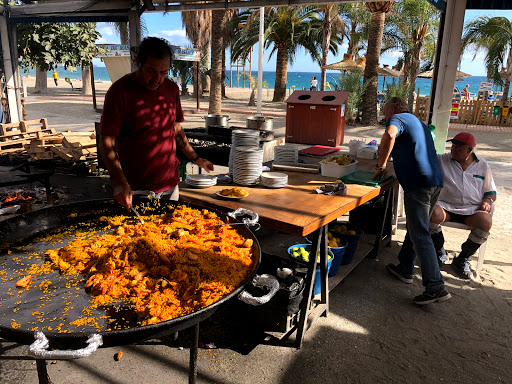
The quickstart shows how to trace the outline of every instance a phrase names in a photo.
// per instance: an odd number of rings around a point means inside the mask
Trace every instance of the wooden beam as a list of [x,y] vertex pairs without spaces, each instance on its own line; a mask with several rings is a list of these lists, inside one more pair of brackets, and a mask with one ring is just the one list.
[[[78,0],[74,1],[54,2],[9,6],[4,8],[10,12],[10,18],[33,16],[40,16],[44,15],[51,16],[58,14],[66,14],[69,16],[80,16],[84,13],[98,11],[108,11],[123,10],[127,11],[132,9],[131,2],[128,0],[121,0],[111,1],[103,0],[99,1],[89,0]],[[0,7],[0,12],[2,12],[4,7]]]

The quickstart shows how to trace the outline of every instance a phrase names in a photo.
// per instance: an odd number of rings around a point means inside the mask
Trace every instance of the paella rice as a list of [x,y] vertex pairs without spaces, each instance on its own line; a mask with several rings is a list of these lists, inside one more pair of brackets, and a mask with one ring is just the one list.
[[[199,210],[179,205],[173,212],[161,215],[149,215],[144,217],[145,224],[128,224],[118,218],[101,218],[117,228],[111,232],[91,239],[80,235],[62,248],[48,250],[46,254],[52,267],[67,275],[86,276],[85,288],[92,298],[92,306],[126,305],[134,311],[139,325],[150,325],[194,312],[216,302],[237,288],[248,278],[254,267],[253,243],[251,239],[246,239],[230,226],[217,226],[224,222],[214,213],[207,210]],[[93,325],[89,317],[85,322]],[[31,270],[36,274],[42,271]]]

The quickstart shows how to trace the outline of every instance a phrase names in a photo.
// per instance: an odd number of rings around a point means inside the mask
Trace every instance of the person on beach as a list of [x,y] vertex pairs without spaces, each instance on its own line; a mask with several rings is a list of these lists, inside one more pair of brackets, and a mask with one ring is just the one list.
[[53,69],[53,73],[52,74],[55,85],[56,86],[58,86],[58,82],[59,76],[56,70],[57,69]]
[[100,152],[110,174],[114,187],[114,196],[121,205],[130,210],[133,194],[144,194],[168,200],[178,200],[179,194],[178,188],[179,176],[178,170],[179,162],[176,156],[176,148],[180,149],[188,159],[208,172],[213,171],[214,167],[210,161],[199,157],[189,143],[180,122],[184,121],[178,86],[166,77],[171,65],[172,50],[165,40],[153,36],[144,39],[138,48],[136,59],[137,70],[124,76],[113,84],[106,94],[100,125]]
[[395,173],[404,191],[404,198],[407,232],[401,249],[398,255],[399,264],[387,264],[387,270],[402,282],[409,284],[413,283],[413,274],[416,256],[420,257],[422,278],[425,289],[423,294],[417,296],[413,299],[416,304],[421,305],[445,301],[451,298],[450,293],[445,289],[436,254],[429,230],[430,216],[437,200],[443,184],[443,175],[429,128],[416,117],[408,111],[408,103],[400,97],[392,97],[384,105],[386,128],[379,147],[378,161],[373,179],[383,178],[387,175],[386,167],[388,159],[392,154]]
[[454,258],[451,264],[458,276],[464,279],[472,279],[474,275],[469,265],[469,259],[487,239],[492,225],[492,214],[497,195],[496,187],[491,170],[484,158],[477,156],[474,152],[476,141],[473,135],[467,132],[460,132],[447,142],[452,142],[450,153],[438,155],[444,175],[444,185],[430,219],[430,231],[440,264],[447,263],[449,259],[444,247],[444,238],[440,224],[447,221],[451,221],[465,224],[472,228],[467,240],[462,244],[460,254]]
[[467,85],[462,89],[461,93],[465,98],[465,99],[469,100],[470,96],[469,88],[469,84],[465,84]]
[[317,81],[316,76],[313,76],[311,80],[310,81],[311,84],[310,91],[315,91],[317,90],[318,80]]

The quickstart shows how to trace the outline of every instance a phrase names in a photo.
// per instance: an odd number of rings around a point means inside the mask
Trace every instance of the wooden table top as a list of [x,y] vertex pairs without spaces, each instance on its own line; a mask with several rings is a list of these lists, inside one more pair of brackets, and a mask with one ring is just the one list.
[[[347,183],[348,191],[347,195],[341,196],[329,196],[315,193],[316,188],[334,180],[333,178],[325,177],[318,174],[291,172],[286,172],[288,176],[288,187],[275,189],[258,186],[243,187],[250,195],[240,200],[226,200],[214,194],[222,188],[231,188],[232,186],[218,184],[212,187],[201,189],[189,187],[185,182],[180,183],[180,200],[222,210],[234,210],[241,207],[251,210],[259,215],[261,224],[287,233],[303,236],[311,233],[360,205],[379,195],[381,191],[381,187],[366,186]],[[388,187],[396,183],[396,178],[385,183],[382,187]]]

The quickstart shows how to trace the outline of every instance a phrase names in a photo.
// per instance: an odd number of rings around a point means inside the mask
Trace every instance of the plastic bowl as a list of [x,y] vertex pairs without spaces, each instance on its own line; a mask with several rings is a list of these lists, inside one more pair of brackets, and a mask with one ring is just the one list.
[[[288,253],[291,258],[301,264],[306,265],[309,263],[292,255],[292,248],[299,248],[303,247],[309,252],[311,248],[311,244],[298,244],[288,247]],[[320,266],[318,263],[317,265],[314,284],[314,294],[316,295],[321,293],[321,279],[316,278],[320,273]],[[330,269],[334,258],[333,252],[329,249],[328,251],[329,257],[327,265],[328,273]]]

